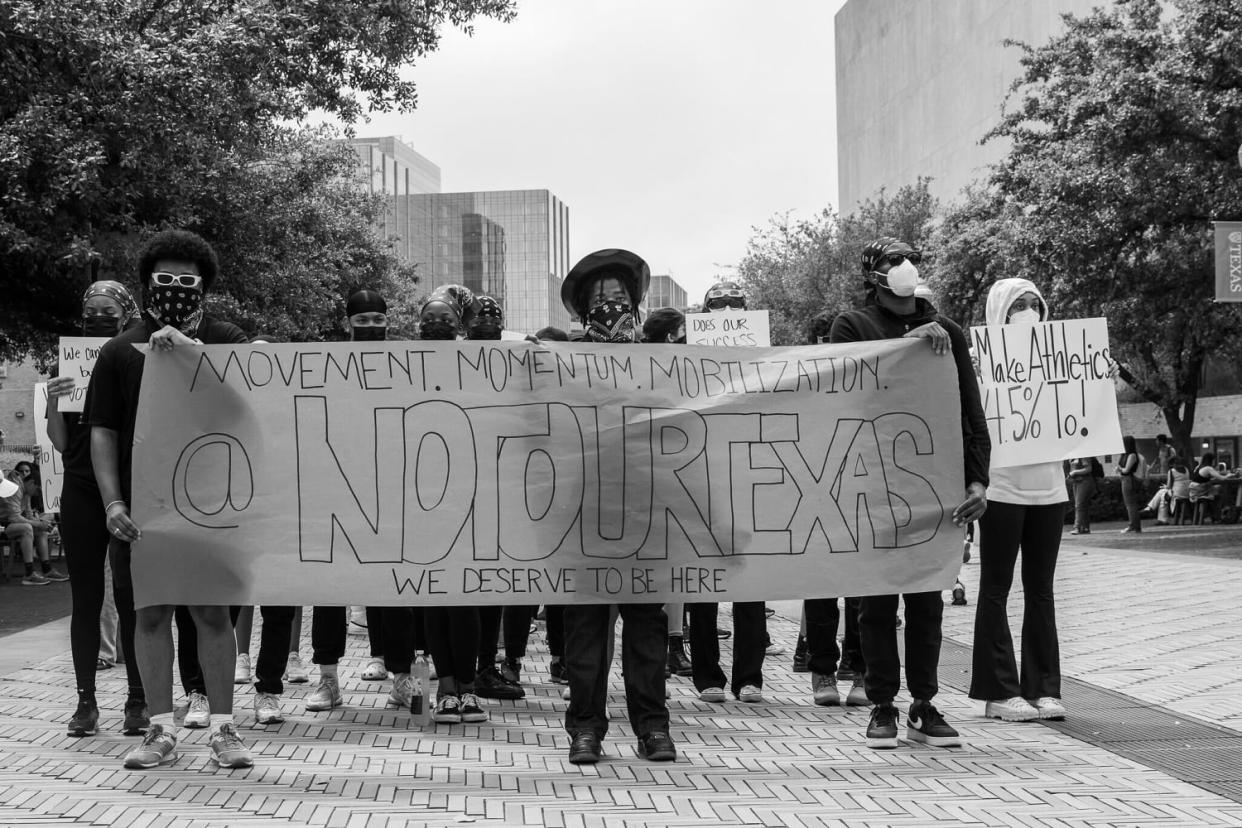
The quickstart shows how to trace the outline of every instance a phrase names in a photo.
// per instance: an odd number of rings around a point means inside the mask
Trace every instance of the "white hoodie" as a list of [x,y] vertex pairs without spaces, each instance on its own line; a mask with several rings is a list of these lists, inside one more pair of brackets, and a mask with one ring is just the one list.
[[[991,467],[988,500],[1020,505],[1050,505],[1067,501],[1068,497],[1062,462],[1052,462],[1003,468]],[[1008,324],[1007,312],[1013,302],[1029,291],[1039,297],[1042,308],[1041,321],[1048,321],[1049,313],[1047,303],[1036,286],[1028,280],[1019,278],[1005,278],[997,281],[989,291],[986,303],[986,324],[992,325]]]

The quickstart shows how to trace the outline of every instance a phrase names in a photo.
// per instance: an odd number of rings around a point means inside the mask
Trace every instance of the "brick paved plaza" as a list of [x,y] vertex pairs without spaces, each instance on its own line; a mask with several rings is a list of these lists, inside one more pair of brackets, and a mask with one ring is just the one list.
[[[183,742],[177,764],[149,773],[122,770],[121,757],[136,741],[118,734],[123,669],[100,674],[101,731],[95,738],[73,739],[64,734],[74,698],[66,619],[0,639],[0,825],[312,825],[345,826],[497,824],[590,825],[1003,825],[1026,826],[1242,825],[1242,700],[1235,686],[1242,655],[1242,560],[1139,552],[1077,545],[1067,536],[1058,573],[1059,621],[1070,719],[1061,725],[984,720],[981,704],[966,698],[977,560],[963,569],[971,606],[947,607],[939,705],[967,741],[961,749],[938,749],[904,743],[897,751],[870,751],[863,744],[866,710],[816,708],[809,700],[809,675],[791,673],[789,654],[771,659],[765,672],[767,705],[700,703],[687,679],[671,679],[673,732],[681,754],[674,765],[640,761],[623,714],[620,675],[613,671],[613,727],[599,766],[568,765],[559,686],[547,682],[547,654],[541,631],[527,660],[525,701],[489,703],[490,723],[411,729],[408,714],[383,709],[388,686],[359,681],[366,638],[352,635],[342,674],[346,706],[330,713],[305,713],[300,702],[312,684],[286,690],[286,723],[261,729],[253,724],[250,688],[237,689],[243,734],[257,756],[253,769],[226,772],[208,763],[205,735]],[[769,625],[773,638],[792,647],[797,631],[797,603],[781,602]],[[1021,614],[1020,594],[1010,609],[1015,622]]]

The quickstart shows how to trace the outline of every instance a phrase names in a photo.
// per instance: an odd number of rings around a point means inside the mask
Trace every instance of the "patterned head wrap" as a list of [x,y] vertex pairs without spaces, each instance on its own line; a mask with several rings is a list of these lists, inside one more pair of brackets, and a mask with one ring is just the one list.
[[864,273],[870,273],[876,270],[884,256],[891,252],[908,252],[913,253],[917,252],[911,245],[895,237],[880,237],[867,244],[862,251],[862,268]]
[[84,307],[88,300],[96,296],[107,296],[119,304],[122,312],[121,319],[121,328],[124,329],[129,322],[139,315],[139,309],[129,290],[119,282],[111,280],[100,280],[92,283],[86,290],[83,296],[82,302]]

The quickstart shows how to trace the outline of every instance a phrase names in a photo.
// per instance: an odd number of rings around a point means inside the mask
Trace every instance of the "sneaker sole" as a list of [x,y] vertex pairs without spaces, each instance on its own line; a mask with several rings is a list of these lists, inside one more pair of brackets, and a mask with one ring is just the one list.
[[676,761],[676,750],[665,750],[655,751],[651,753],[645,753],[640,749],[638,752],[640,757],[648,761]]
[[987,714],[987,718],[1005,721],[1005,722],[1018,723],[1024,722],[1037,721],[1040,717],[1037,713],[1032,715],[1000,714]]
[[283,723],[285,719],[282,713],[276,713],[263,716],[256,714],[256,723],[260,725],[275,724]]
[[216,764],[219,768],[228,769],[248,768],[253,767],[253,759],[249,758],[242,760],[233,760],[226,762],[212,755],[211,761]]
[[175,751],[170,754],[154,762],[145,763],[143,762],[132,761],[127,758],[124,763],[125,769],[150,769],[175,762],[178,758],[178,753]]
[[814,704],[820,706],[841,706],[841,699],[839,695],[833,696],[823,696],[815,695],[813,699]]
[[241,677],[241,678],[234,676],[233,684],[238,686],[250,684],[252,679],[245,677]]
[[205,729],[209,727],[210,723],[210,719],[203,721],[196,720],[192,721],[187,718],[182,722],[184,727],[192,729]]
[[597,764],[600,760],[602,755],[590,753],[583,753],[585,754],[571,755],[568,760],[571,764],[579,765],[588,764]]
[[759,704],[764,703],[765,699],[762,695],[744,695],[738,697],[738,700],[744,703],[751,704]]
[[874,749],[894,749],[898,747],[898,739],[895,735],[891,737],[866,737],[866,747]]
[[321,712],[326,711],[343,706],[343,699],[333,699],[331,703],[327,705],[320,703],[313,704],[308,702],[305,709],[309,712]]
[[713,693],[701,692],[699,695],[699,700],[708,703],[724,703],[727,699],[726,695],[722,690],[718,693]]
[[938,737],[925,734],[912,728],[907,728],[907,739],[934,747],[959,747],[963,745],[960,736],[954,737]]
[[309,682],[309,675],[305,676],[291,677],[286,674],[281,679],[291,684],[304,684]]
[[80,738],[94,736],[97,734],[98,730],[97,726],[89,729],[85,728],[69,728],[66,734],[71,737]]

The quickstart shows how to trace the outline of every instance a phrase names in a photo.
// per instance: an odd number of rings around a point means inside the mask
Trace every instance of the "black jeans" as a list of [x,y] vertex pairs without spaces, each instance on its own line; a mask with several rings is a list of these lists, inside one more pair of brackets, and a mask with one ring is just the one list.
[[[290,636],[295,610],[293,606],[264,606],[259,607],[262,620],[259,650],[254,669],[254,684],[256,692],[280,695],[283,691],[283,676],[290,651]],[[235,627],[241,607],[233,606],[229,608],[231,621]]]
[[545,605],[545,616],[546,636],[550,657],[563,660],[565,649],[564,617],[565,605]]
[[[567,671],[571,700],[566,715],[566,730],[573,736],[581,732],[591,732],[601,739],[606,735],[609,726],[606,703],[611,662],[611,643],[614,633],[610,606],[600,604],[568,605],[564,613],[565,641],[564,663]],[[629,719],[634,733],[640,737],[652,732],[669,732],[669,716],[665,696],[665,667],[667,659],[667,618],[662,604],[623,604],[618,607],[622,623],[622,667]]]
[[[876,705],[891,704],[900,686],[901,663],[896,634],[896,615],[899,603],[899,595],[865,596],[860,601],[859,625],[863,654],[866,660],[865,687],[869,701]],[[942,635],[943,598],[940,591],[904,594],[905,610],[906,677],[909,693],[916,700],[930,701],[938,692],[938,665]]]
[[[134,651],[134,642],[136,623],[136,617],[131,569],[131,548],[128,544],[111,537],[109,541],[107,556],[113,571],[113,592],[119,619],[120,637],[126,653],[126,668],[129,699],[145,701],[145,694]],[[62,509],[64,500],[62,493]]]
[[[100,620],[105,594],[105,569],[110,541],[103,501],[97,487],[72,475],[65,475],[61,500],[61,536],[70,579],[72,610],[70,631],[71,649],[77,689],[81,692],[93,694],[96,690],[96,668],[100,645]],[[125,655],[127,675],[131,686],[138,689],[137,697],[142,698],[142,685],[133,654],[134,611],[131,585],[128,605],[124,608],[120,599],[116,600],[118,615],[128,614],[128,624],[122,620],[120,644]]]
[[[992,502],[981,519],[980,574],[975,625],[970,698],[982,700],[1001,700],[1019,696],[1030,699],[1062,696],[1058,636],[1055,617],[1054,579],[1065,510],[1065,503],[1039,506]],[[1019,550],[1022,556],[1021,574],[1024,598],[1021,670],[1019,674],[1006,609]]]
[[[372,657],[384,659],[385,669],[392,673],[409,673],[414,652],[414,610],[410,607],[381,607],[368,610],[368,627],[374,622],[378,628],[378,640],[382,642],[382,652]],[[313,609],[312,624],[312,662],[318,665],[336,665],[344,655],[346,647],[348,616],[348,608],[318,606]],[[286,648],[288,645],[288,631],[286,631]]]
[[480,672],[494,666],[499,647],[503,625],[504,650],[506,659],[520,659],[525,656],[530,630],[530,622],[538,608],[532,606],[479,606],[480,624],[480,641],[477,666]]
[[834,677],[839,665],[842,671],[851,671],[859,675],[865,674],[866,661],[863,655],[859,627],[859,611],[861,599],[856,597],[843,598],[845,609],[844,634],[841,647],[837,645],[837,633],[841,616],[837,598],[807,599],[803,603],[806,620],[808,665],[812,673]]
[[[762,668],[767,644],[765,604],[761,602],[736,602],[732,604],[733,626],[733,661],[729,686],[735,696],[744,685],[763,686]],[[690,616],[690,628],[689,633],[694,684],[697,690],[726,686],[726,679],[720,664],[720,651],[717,630],[718,603],[697,603],[687,605]]]
[[454,679],[459,689],[473,687],[480,644],[480,623],[478,606],[459,607],[427,607],[424,611],[427,640],[439,680]]

